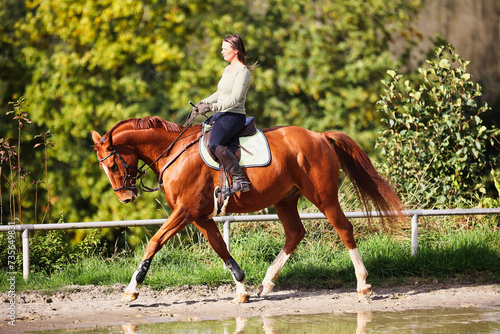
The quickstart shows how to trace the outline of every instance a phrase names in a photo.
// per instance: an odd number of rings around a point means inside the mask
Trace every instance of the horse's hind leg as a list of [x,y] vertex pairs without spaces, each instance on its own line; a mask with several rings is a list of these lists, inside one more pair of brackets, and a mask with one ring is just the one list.
[[323,212],[336,230],[340,238],[347,248],[352,262],[354,266],[357,280],[357,289],[359,299],[365,298],[370,296],[372,292],[371,285],[365,283],[368,273],[360,256],[353,234],[353,226],[344,214],[337,200],[336,203],[332,205],[323,208],[319,207]]
[[297,203],[299,196],[295,196],[295,197],[283,200],[274,205],[277,213],[283,225],[286,238],[285,245],[271,265],[268,269],[265,277],[259,289],[258,295],[265,295],[272,291],[274,285],[273,280],[277,278],[284,265],[305,235],[305,230],[301,221],[297,208]]
[[307,182],[301,189],[305,197],[309,199],[320,211],[324,213],[337,232],[341,240],[348,249],[351,260],[354,266],[357,280],[357,290],[359,298],[364,298],[370,296],[372,292],[370,285],[366,284],[366,278],[368,274],[361,258],[354,238],[352,225],[343,212],[338,201],[338,189],[337,185],[338,175],[338,165],[334,165],[330,170],[330,174],[320,169],[311,170],[307,175],[311,181],[308,185]]

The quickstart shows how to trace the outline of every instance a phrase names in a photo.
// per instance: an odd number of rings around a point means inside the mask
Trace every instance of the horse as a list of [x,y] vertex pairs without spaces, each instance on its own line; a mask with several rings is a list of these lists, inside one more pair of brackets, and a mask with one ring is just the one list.
[[[279,273],[305,235],[305,229],[300,218],[297,207],[299,198],[303,195],[319,209],[333,226],[347,249],[353,264],[357,281],[357,292],[360,299],[369,298],[372,293],[371,285],[365,283],[368,273],[360,256],[353,234],[353,227],[342,211],[338,198],[338,180],[341,167],[353,185],[357,195],[366,209],[371,205],[379,212],[397,212],[396,218],[386,215],[385,219],[401,219],[403,204],[390,185],[376,170],[368,156],[351,137],[341,132],[329,131],[323,133],[311,131],[297,126],[279,126],[262,130],[268,141],[272,159],[267,166],[243,169],[251,183],[251,191],[233,194],[229,200],[226,213],[247,213],[259,211],[273,205],[284,229],[285,244],[269,268],[257,292],[257,296],[266,296],[272,291]],[[245,287],[245,273],[231,256],[216,224],[210,216],[214,207],[214,190],[220,180],[220,172],[206,165],[200,156],[196,143],[201,135],[201,125],[183,126],[154,117],[124,119],[114,125],[104,136],[92,130],[94,146],[100,166],[106,174],[119,201],[130,204],[137,198],[139,181],[144,171],[137,167],[140,160],[156,173],[161,190],[172,213],[147,244],[143,257],[124,292],[121,301],[125,303],[135,300],[139,294],[138,288],[145,278],[154,256],[168,240],[190,223],[194,224],[205,237],[232,274],[236,287],[233,303],[247,302],[250,296]]]

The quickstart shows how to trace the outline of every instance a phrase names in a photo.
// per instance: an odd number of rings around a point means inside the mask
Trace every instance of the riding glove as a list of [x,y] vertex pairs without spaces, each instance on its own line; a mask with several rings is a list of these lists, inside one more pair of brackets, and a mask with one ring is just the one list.
[[193,109],[197,108],[197,113],[203,115],[208,112],[211,111],[212,107],[212,104],[210,103],[198,102],[194,108]]

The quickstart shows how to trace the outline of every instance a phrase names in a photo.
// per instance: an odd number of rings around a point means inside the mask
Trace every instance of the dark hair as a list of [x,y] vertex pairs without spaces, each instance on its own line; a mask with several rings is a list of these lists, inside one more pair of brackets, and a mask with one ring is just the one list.
[[243,63],[249,70],[253,70],[257,65],[257,62],[249,66],[247,65],[246,61],[248,57],[246,55],[246,51],[243,40],[242,39],[239,35],[233,34],[234,35],[229,35],[223,38],[223,42],[224,41],[230,44],[232,48],[238,51],[237,56],[239,61]]

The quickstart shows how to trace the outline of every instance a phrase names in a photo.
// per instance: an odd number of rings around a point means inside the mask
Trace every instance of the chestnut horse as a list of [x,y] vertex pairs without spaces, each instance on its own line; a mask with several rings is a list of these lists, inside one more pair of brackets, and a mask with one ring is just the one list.
[[[283,225],[286,238],[284,246],[268,269],[259,291],[259,295],[265,295],[272,291],[274,283],[284,265],[305,235],[305,231],[297,210],[298,198],[303,195],[325,214],[347,248],[355,269],[358,296],[363,299],[371,294],[371,286],[366,283],[367,272],[359,253],[353,235],[353,227],[342,211],[338,199],[339,164],[351,181],[365,208],[371,202],[377,211],[396,212],[401,213],[402,203],[391,187],[376,171],[369,158],[347,134],[332,131],[320,133],[293,126],[271,128],[263,130],[268,140],[272,155],[270,164],[264,167],[249,168],[243,169],[251,183],[251,191],[231,196],[226,212],[233,213],[246,213],[258,211],[273,205]],[[154,255],[160,250],[165,243],[188,224],[193,223],[203,234],[231,272],[236,284],[236,295],[233,302],[246,302],[249,297],[244,284],[245,274],[230,254],[215,222],[208,217],[214,210],[214,188],[219,185],[220,177],[219,172],[207,166],[201,159],[196,143],[201,133],[201,125],[185,128],[157,117],[122,120],[102,137],[97,132],[91,131],[97,156],[119,200],[123,203],[134,202],[138,193],[137,184],[144,172],[137,167],[140,159],[156,173],[167,203],[173,212],[148,243],[144,256],[123,295],[122,302],[132,301],[138,297],[138,287],[144,280]]]

